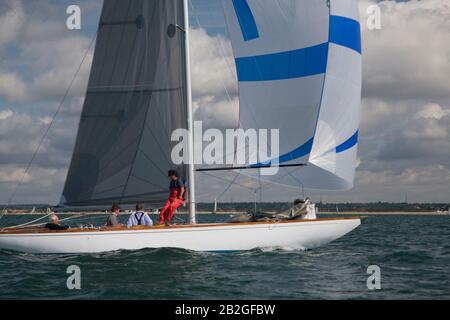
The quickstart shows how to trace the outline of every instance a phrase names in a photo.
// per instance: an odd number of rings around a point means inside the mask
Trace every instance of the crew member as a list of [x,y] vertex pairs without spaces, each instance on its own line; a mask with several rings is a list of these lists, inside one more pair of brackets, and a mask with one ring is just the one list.
[[142,204],[137,204],[136,207],[136,211],[130,215],[127,225],[128,229],[129,228],[137,226],[145,226],[150,227],[148,226],[153,226],[153,222],[146,212],[144,210],[144,205]]
[[160,224],[170,225],[170,223],[174,215],[176,209],[184,205],[185,199],[185,190],[186,192],[185,186],[183,182],[179,177],[178,171],[172,170],[168,171],[168,176],[170,180],[170,194],[168,199],[165,205],[162,209],[160,213]]
[[46,229],[53,231],[64,231],[70,228],[67,226],[63,226],[60,224],[59,217],[55,214],[53,214],[49,216],[49,224],[48,222],[45,226]]

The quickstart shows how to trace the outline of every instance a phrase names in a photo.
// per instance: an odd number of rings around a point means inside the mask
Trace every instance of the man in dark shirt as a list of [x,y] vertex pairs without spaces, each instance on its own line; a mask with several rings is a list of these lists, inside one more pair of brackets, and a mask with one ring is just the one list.
[[59,220],[58,216],[56,214],[52,214],[49,218],[49,224],[48,222],[45,226],[46,229],[54,231],[63,231],[69,229],[69,227],[67,226],[61,226]]
[[167,173],[170,180],[170,193],[169,198],[160,213],[160,219],[159,223],[169,225],[174,215],[176,209],[177,209],[183,205],[185,200],[184,198],[185,194],[185,186],[183,182],[179,177],[179,176],[176,170],[171,170]]
[[108,217],[106,224],[107,227],[120,227],[124,225],[120,224],[118,216],[120,215],[120,213],[121,209],[119,205],[115,204],[114,204],[111,209],[111,213]]

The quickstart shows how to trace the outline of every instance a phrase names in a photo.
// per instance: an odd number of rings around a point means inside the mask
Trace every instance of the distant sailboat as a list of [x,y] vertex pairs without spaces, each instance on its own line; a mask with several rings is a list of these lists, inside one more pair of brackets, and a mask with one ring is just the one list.
[[[175,143],[171,141],[171,133],[176,129],[184,128],[190,131],[189,148],[190,164],[175,168],[187,179],[190,225],[125,228],[71,229],[67,231],[53,232],[38,228],[4,229],[0,231],[0,248],[33,253],[82,253],[166,247],[174,247],[200,251],[224,251],[247,250],[262,247],[314,248],[340,238],[360,225],[360,218],[271,221],[250,223],[196,224],[195,179],[193,160],[193,117],[190,78],[188,0],[104,0],[93,63],[72,161],[60,204],[70,207],[93,207],[119,203],[124,205],[142,202],[158,207],[164,202],[167,191],[167,170],[174,168],[170,155]],[[279,167],[279,174],[266,178],[275,183],[295,186],[300,180],[305,187],[332,190],[352,189],[356,164],[361,88],[361,47],[357,0],[285,0],[271,1],[249,0],[222,0],[235,57],[240,91],[241,128],[280,129],[280,157],[261,164],[249,163],[242,171],[251,177],[267,167]]]
[[214,205],[213,209],[212,214],[215,214],[213,215],[217,214],[218,207],[218,203],[216,198],[214,201]]

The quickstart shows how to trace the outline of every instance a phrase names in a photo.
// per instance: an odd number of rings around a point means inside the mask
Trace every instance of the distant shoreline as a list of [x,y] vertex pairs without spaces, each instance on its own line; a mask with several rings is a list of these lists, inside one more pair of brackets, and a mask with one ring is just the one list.
[[373,215],[381,215],[400,216],[398,215],[407,216],[449,216],[449,214],[448,213],[426,212],[344,212],[340,213],[332,212],[322,212],[318,214],[329,215],[354,215],[358,216]]

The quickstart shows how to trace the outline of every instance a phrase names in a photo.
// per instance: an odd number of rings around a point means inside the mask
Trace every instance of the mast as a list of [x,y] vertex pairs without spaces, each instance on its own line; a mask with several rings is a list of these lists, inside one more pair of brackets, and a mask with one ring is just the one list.
[[190,224],[196,224],[196,213],[195,190],[195,178],[194,155],[194,136],[193,132],[194,128],[194,121],[192,103],[191,73],[190,66],[189,29],[189,15],[188,0],[183,0],[184,16],[185,52],[186,80],[187,113],[189,136],[188,147],[189,159],[188,170],[189,192],[189,216]]

